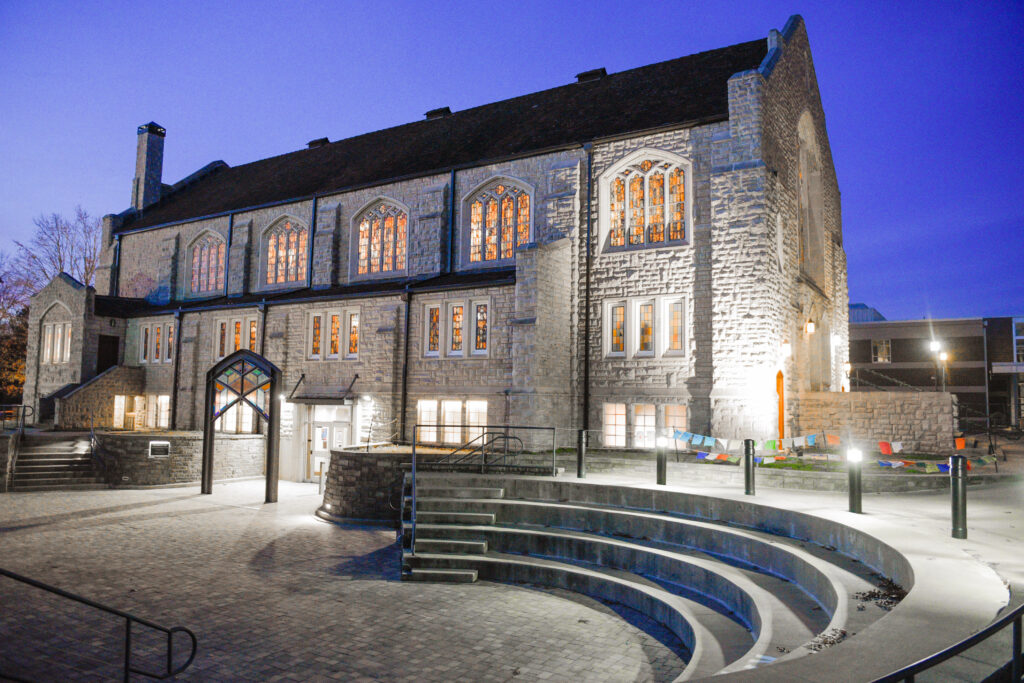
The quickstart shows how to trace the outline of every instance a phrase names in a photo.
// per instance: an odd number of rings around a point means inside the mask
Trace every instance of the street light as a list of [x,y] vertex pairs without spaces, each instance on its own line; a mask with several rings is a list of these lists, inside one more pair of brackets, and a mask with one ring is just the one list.
[[932,352],[938,352],[941,348],[940,342],[936,340],[931,340],[929,347]]

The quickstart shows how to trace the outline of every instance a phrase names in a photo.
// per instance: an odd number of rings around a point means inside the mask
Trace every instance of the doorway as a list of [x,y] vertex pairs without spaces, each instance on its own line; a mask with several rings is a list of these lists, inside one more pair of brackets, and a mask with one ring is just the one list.
[[100,334],[98,340],[96,374],[100,374],[111,367],[118,365],[120,337],[113,335],[108,335]]

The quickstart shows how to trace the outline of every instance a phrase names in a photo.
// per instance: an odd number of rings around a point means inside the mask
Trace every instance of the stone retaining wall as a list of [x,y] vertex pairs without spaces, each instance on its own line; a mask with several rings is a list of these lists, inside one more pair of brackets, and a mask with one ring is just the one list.
[[16,445],[16,438],[14,432],[9,434],[0,434],[0,492],[6,492],[8,484],[8,468],[10,460],[11,452]]
[[793,435],[827,432],[840,435],[844,440],[860,441],[874,450],[878,441],[901,441],[906,452],[952,454],[956,413],[956,397],[947,392],[815,392],[803,393],[786,408],[791,411]]
[[[107,481],[113,486],[142,486],[197,482],[201,480],[202,462],[202,432],[107,432],[97,434],[104,460]],[[214,458],[214,479],[232,479],[264,475],[265,471],[265,438],[261,435],[217,435],[215,439]],[[151,441],[165,441],[170,443],[170,454],[165,457],[149,457],[149,445]]]
[[63,429],[89,429],[91,426],[108,429],[113,427],[114,394],[133,396],[145,393],[145,371],[142,367],[115,366],[102,373],[63,398],[56,400],[55,417],[56,423]]

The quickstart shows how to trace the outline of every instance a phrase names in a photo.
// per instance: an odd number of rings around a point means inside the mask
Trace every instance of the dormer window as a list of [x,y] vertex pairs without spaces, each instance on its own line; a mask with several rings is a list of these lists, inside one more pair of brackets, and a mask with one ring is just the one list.
[[387,202],[380,202],[363,212],[356,222],[358,234],[358,275],[387,273],[406,270],[406,264],[408,225],[408,214],[404,209]]
[[285,221],[269,231],[267,236],[265,281],[267,285],[274,285],[301,282],[306,279],[308,252],[308,233],[305,227],[294,224],[290,221]]
[[642,150],[625,158],[602,176],[601,197],[603,248],[607,251],[620,251],[662,247],[685,244],[688,240],[692,219],[692,184],[690,164],[684,159],[652,150]]
[[526,189],[503,180],[488,185],[469,200],[469,218],[468,261],[472,264],[513,259],[515,249],[531,241],[531,211],[530,196]]
[[192,246],[191,265],[191,293],[196,294],[208,294],[222,291],[224,287],[224,277],[226,246],[224,240],[217,236],[208,233]]

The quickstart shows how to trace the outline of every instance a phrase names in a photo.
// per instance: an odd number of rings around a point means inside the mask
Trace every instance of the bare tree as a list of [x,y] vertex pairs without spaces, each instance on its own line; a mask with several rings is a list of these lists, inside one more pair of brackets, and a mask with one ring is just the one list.
[[86,285],[93,286],[100,253],[101,227],[99,219],[93,218],[79,205],[76,209],[74,218],[70,220],[57,213],[53,213],[48,216],[41,215],[33,221],[37,229],[27,244],[15,240],[18,250],[13,269],[20,275],[22,287],[33,293],[41,288],[60,273],[64,272]]
[[5,326],[23,309],[28,306],[28,299],[32,292],[27,285],[24,275],[19,267],[18,260],[14,255],[0,251],[0,337]]

